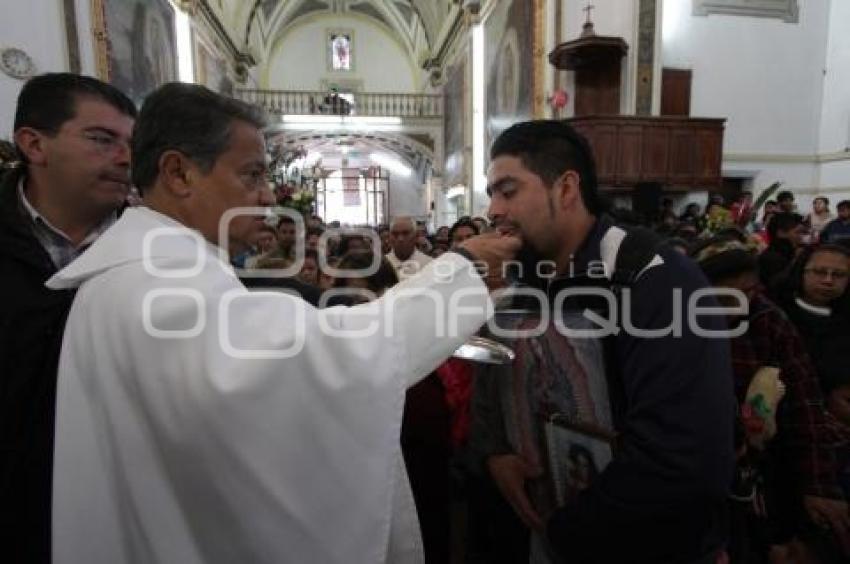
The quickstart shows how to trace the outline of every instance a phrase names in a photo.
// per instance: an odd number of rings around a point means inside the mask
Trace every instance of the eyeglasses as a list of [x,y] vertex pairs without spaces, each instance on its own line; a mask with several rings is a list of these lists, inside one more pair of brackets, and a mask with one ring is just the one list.
[[824,268],[807,268],[803,271],[819,279],[825,279],[829,277],[837,281],[842,281],[848,279],[848,272],[846,271]]
[[110,155],[114,155],[120,150],[126,150],[129,155],[130,149],[130,145],[128,141],[123,140],[118,137],[102,131],[97,130],[93,131],[83,131],[81,136],[94,145],[101,154]]

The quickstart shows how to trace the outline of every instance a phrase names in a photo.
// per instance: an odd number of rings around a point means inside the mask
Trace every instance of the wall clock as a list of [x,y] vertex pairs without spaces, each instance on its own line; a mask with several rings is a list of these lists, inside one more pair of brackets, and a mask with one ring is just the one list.
[[11,77],[18,79],[27,79],[35,74],[35,66],[33,60],[25,51],[12,47],[0,49],[0,70]]

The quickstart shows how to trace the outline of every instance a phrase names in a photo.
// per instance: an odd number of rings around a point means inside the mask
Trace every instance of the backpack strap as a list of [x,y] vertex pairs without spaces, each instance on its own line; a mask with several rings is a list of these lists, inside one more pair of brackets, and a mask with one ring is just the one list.
[[[610,278],[610,287],[617,301],[618,319],[622,319],[621,312],[621,298],[623,288],[631,287],[648,268],[661,261],[657,251],[663,243],[662,239],[649,229],[636,227],[625,228],[613,226],[603,239],[602,256],[607,266],[613,258],[613,268]],[[616,431],[620,433],[627,406],[616,336],[608,336],[603,339],[603,353],[605,358],[606,376],[613,423]]]
[[617,250],[611,280],[612,284],[620,287],[633,285],[644,271],[653,265],[656,259],[657,252],[663,241],[659,236],[649,229],[638,227],[631,227],[626,230],[626,235],[622,240]]

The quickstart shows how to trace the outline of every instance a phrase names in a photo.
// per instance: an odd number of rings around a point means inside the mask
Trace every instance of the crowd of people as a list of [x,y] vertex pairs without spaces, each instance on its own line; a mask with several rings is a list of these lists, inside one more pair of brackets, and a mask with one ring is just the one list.
[[[16,162],[0,178],[0,260],[5,274],[0,357],[0,543],[15,562],[489,562],[832,563],[850,558],[850,203],[817,198],[810,213],[800,214],[789,191],[757,210],[749,193],[729,205],[713,195],[704,211],[694,202],[679,210],[666,198],[652,218],[611,207],[597,186],[594,155],[586,140],[563,121],[515,123],[495,140],[490,153],[487,217],[464,217],[433,230],[411,216],[394,217],[388,225],[354,228],[307,214],[230,216],[238,207],[271,207],[262,116],[255,108],[194,85],[169,84],[150,94],[139,112],[120,91],[94,79],[63,73],[38,76],[25,84],[18,101],[14,134]],[[473,335],[511,348],[512,362],[481,366],[452,354]]]

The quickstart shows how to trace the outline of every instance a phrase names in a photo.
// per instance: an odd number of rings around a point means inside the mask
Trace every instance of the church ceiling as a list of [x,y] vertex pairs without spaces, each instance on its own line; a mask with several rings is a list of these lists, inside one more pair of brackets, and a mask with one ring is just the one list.
[[[303,147],[307,150],[320,152],[330,161],[336,161],[345,158],[350,160],[352,165],[359,164],[369,164],[368,155],[375,150],[393,154],[405,162],[414,170],[421,174],[434,159],[434,140],[426,135],[413,135],[397,133],[376,132],[372,133],[337,133],[314,131],[288,131],[270,135],[268,142],[270,146],[281,145],[287,148]],[[347,147],[346,157],[341,156],[341,147]]]
[[454,0],[253,0],[245,29],[246,39],[254,31],[259,30],[264,49],[269,49],[280,36],[302,19],[311,16],[325,14],[355,14],[370,19],[397,37],[417,64],[430,55],[455,2]]

